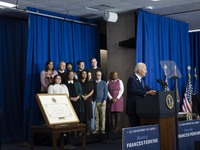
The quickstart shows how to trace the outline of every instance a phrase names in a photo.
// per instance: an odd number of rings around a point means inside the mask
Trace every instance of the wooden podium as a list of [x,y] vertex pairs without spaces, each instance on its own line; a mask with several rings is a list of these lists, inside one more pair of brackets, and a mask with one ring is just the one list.
[[159,124],[160,134],[160,149],[163,150],[174,150],[175,144],[175,130],[176,124],[175,119],[175,99],[174,92],[168,91],[157,91],[156,95],[147,96],[143,99],[137,101],[136,104],[136,111],[140,119],[140,124],[142,125]]

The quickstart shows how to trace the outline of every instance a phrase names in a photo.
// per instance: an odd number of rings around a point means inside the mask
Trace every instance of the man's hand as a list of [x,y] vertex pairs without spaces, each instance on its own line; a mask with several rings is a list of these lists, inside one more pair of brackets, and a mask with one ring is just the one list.
[[147,95],[155,95],[156,94],[156,90],[149,90],[151,91],[147,91],[146,94]]
[[102,105],[106,105],[106,101],[104,100],[101,105],[104,106]]

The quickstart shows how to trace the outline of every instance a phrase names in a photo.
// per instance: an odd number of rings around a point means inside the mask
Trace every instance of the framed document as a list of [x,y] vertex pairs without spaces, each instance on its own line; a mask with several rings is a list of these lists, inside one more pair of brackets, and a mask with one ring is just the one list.
[[42,111],[43,116],[48,126],[49,125],[54,125],[70,123],[74,123],[79,122],[79,120],[69,99],[67,95],[65,94],[36,94],[35,96],[41,111]]

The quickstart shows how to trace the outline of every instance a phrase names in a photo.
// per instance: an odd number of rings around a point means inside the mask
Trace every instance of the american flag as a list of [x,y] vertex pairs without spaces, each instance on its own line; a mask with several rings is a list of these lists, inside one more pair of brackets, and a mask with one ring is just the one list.
[[192,111],[192,104],[191,106],[192,100],[192,89],[193,91],[192,87],[192,83],[191,85],[190,81],[186,87],[186,92],[184,94],[182,106],[182,112],[190,113],[189,112],[191,113]]

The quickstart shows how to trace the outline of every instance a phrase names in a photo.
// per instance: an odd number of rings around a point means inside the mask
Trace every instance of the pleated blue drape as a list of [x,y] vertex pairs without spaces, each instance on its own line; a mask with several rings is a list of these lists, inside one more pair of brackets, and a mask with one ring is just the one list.
[[[40,72],[45,69],[45,62],[50,59],[54,62],[54,69],[56,69],[60,61],[71,62],[74,64],[74,68],[77,68],[77,60],[84,60],[86,69],[90,67],[90,58],[95,57],[99,60],[99,27],[84,24],[80,24],[63,20],[45,17],[32,14],[29,14],[29,21],[28,42],[26,67],[25,90],[24,107],[24,111],[29,111],[28,118],[24,116],[24,121],[24,125],[28,123],[28,126],[44,124],[44,120],[42,116],[37,103],[34,96],[40,91]],[[43,11],[43,13],[49,14],[57,16],[57,14],[46,12],[48,11]]]
[[199,81],[200,73],[199,69],[200,65],[200,32],[194,32],[189,34],[190,36],[190,51],[192,54],[193,60],[192,58],[193,62],[192,62],[194,67],[196,67],[197,80],[194,81],[194,91],[195,93],[199,93],[200,91],[199,92],[200,79]]
[[[50,59],[53,59],[55,70],[61,60],[66,62],[70,61],[74,64],[74,68],[77,68],[77,62],[79,59],[85,61],[86,65],[86,69],[90,67],[90,57],[96,57],[98,61],[100,57],[99,44],[99,26],[92,26],[85,24],[80,24],[73,22],[71,22],[29,14],[28,19],[21,20],[17,19],[0,17],[0,66],[2,71],[0,73],[1,82],[0,87],[0,109],[2,112],[1,120],[2,124],[1,136],[2,142],[27,140],[29,136],[29,127],[32,125],[44,124],[44,120],[34,97],[40,90],[40,73],[45,67],[45,62]],[[76,17],[59,14],[40,10],[43,13],[86,22],[95,24],[96,22],[91,20],[87,20]],[[29,8],[30,11],[37,10],[33,8]]]
[[27,20],[24,20],[9,18],[0,17],[0,69],[1,67],[0,76],[0,109],[2,110],[1,127],[1,138],[2,142],[23,140],[23,107],[24,85],[24,81],[25,73],[24,71],[26,59],[27,39]]
[[[178,84],[179,94],[181,98],[185,89],[187,83],[188,75],[187,66],[191,66],[192,70],[194,69],[193,58],[192,54],[190,51],[189,35],[188,31],[189,25],[186,23],[168,18],[154,14],[141,10],[139,10],[138,14],[137,37],[136,60],[136,62],[142,62],[146,63],[147,67],[147,74],[145,80],[149,86],[160,91],[161,87],[156,81],[158,79],[164,80],[164,72],[160,65],[160,61],[165,60],[171,60],[175,62],[183,77],[178,79]],[[173,90],[173,79],[168,79],[169,83],[170,90]],[[193,71],[191,71],[191,77],[193,77]]]

